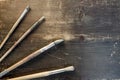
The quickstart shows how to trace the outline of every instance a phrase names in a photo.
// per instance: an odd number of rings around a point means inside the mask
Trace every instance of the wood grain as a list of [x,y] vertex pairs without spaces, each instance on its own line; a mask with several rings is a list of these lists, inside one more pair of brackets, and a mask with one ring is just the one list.
[[40,56],[26,64],[11,72],[11,73],[4,77],[4,79],[9,78],[15,77],[22,76],[38,72],[50,70],[56,68],[60,68],[69,65],[73,65],[76,67],[76,71],[73,73],[66,73],[38,79],[39,80],[90,80],[99,79],[97,80],[106,79],[119,79],[120,77],[120,54],[119,56],[120,50],[120,30],[119,26],[120,18],[120,5],[119,0],[8,0],[0,2],[0,38],[0,42],[1,42],[19,16],[23,9],[26,5],[30,5],[31,7],[31,11],[24,20],[23,22],[18,28],[15,32],[15,33],[8,41],[4,47],[0,52],[0,56],[2,56],[10,46],[12,46],[15,41],[31,26],[33,22],[43,15],[46,16],[46,20],[44,24],[43,24],[39,27],[14,50],[11,55],[7,57],[5,61],[3,61],[0,65],[0,69],[1,71],[15,63],[31,53],[32,52],[53,41],[56,39],[63,38],[65,39],[65,43],[64,46],[60,47],[56,50],[51,51],[53,50],[48,51],[44,57],[40,57]]

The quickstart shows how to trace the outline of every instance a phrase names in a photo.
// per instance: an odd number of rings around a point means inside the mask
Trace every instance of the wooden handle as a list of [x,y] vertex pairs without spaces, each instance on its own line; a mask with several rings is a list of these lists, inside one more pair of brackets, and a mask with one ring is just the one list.
[[60,69],[50,71],[42,72],[34,74],[23,76],[9,79],[7,80],[27,80],[31,79],[44,77],[56,74],[70,71],[74,71],[74,67],[72,66],[68,66],[70,67],[67,67]]
[[20,37],[10,49],[0,58],[0,62],[4,61],[2,60],[5,59],[12,51],[22,40],[26,38],[29,33],[35,28],[38,26],[36,25],[38,25],[46,18],[44,16],[40,18],[36,23],[31,26],[33,27],[31,27]]
[[2,49],[2,48],[6,42],[12,34],[19,24],[23,19],[28,12],[30,11],[30,7],[28,6],[27,6],[24,11],[23,11],[21,15],[15,23],[11,29],[8,33],[6,37],[4,39],[0,45],[0,49]]
[[65,40],[62,39],[58,39],[60,40],[57,40],[42,48],[34,52],[28,56],[18,62],[10,67],[6,69],[0,73],[0,78],[8,73],[21,65],[25,63],[34,58],[42,53],[55,46],[57,45],[55,44],[59,44],[63,42]]

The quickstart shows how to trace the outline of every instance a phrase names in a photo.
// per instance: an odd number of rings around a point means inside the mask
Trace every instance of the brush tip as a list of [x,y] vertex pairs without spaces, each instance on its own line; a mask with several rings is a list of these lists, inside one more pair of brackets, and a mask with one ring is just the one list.
[[28,11],[30,10],[30,6],[28,4],[26,8]]
[[41,19],[45,19],[45,16],[42,16]]
[[68,71],[74,71],[75,70],[74,66],[68,66],[70,67],[66,67],[65,70]]
[[45,20],[45,16],[43,16],[37,21],[40,22],[42,21]]
[[59,44],[65,41],[63,40],[65,39],[61,39],[54,41],[55,44]]

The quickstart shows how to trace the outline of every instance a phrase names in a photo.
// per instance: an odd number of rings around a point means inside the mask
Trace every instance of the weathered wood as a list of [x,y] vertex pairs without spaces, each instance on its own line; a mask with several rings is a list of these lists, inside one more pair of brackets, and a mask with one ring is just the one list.
[[44,24],[38,28],[15,49],[10,56],[7,57],[0,65],[0,71],[2,71],[36,50],[37,50],[48,43],[60,38],[64,38],[65,40],[65,45],[54,51],[48,51],[44,57],[45,58],[39,57],[38,57],[24,65],[16,69],[2,78],[3,79],[4,79],[32,74],[38,72],[46,71],[51,70],[55,68],[59,68],[70,65],[74,65],[76,69],[76,71],[71,73],[65,73],[51,76],[38,79],[32,79],[35,80],[100,80],[104,79],[109,80],[119,79],[120,77],[120,21],[120,0],[5,0],[0,2],[0,43],[6,35],[10,29],[11,27],[19,16],[21,12],[26,5],[30,5],[30,6],[32,10],[25,19],[20,26],[9,40],[0,52],[0,56],[2,56],[10,46],[14,45],[13,44],[22,34],[24,32],[31,26],[33,22],[43,15],[47,18]]

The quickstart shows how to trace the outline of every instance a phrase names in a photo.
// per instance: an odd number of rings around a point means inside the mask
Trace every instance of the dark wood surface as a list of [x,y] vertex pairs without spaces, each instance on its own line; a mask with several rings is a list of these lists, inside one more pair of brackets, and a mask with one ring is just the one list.
[[16,69],[8,74],[4,77],[2,79],[10,78],[39,72],[60,68],[71,65],[75,66],[76,71],[72,72],[64,73],[51,76],[43,78],[35,79],[33,80],[103,80],[101,79],[106,80],[119,79],[120,77],[120,21],[120,1],[118,0],[0,0],[0,43],[4,39],[10,29],[22,12],[27,5],[30,5],[31,9],[30,13],[25,18],[18,27],[14,33],[4,46],[0,51],[0,56],[2,56],[18,39],[30,26],[42,16],[44,15],[46,17],[46,21],[36,29],[17,47],[11,53],[1,64],[0,62],[0,71],[1,71],[7,68],[22,59],[36,50],[43,47],[44,46],[53,41],[61,38],[65,39],[64,45],[61,45],[58,47],[50,50],[32,60]]

